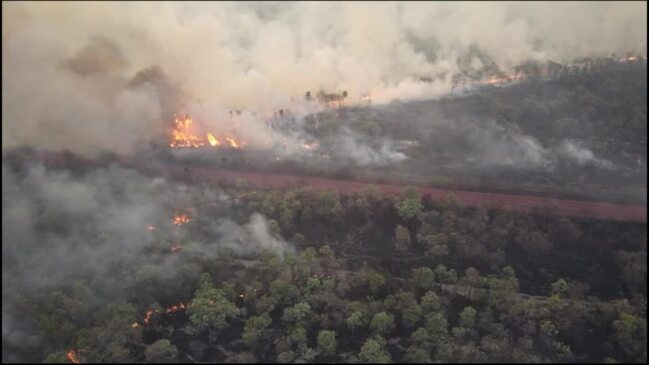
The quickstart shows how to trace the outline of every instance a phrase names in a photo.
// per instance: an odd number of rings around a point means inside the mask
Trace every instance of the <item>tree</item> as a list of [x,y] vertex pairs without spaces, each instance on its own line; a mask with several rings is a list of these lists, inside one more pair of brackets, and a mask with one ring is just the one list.
[[420,320],[422,315],[422,311],[420,306],[415,302],[413,297],[413,301],[403,306],[401,312],[401,322],[405,328],[412,328],[417,325]]
[[557,295],[562,298],[566,298],[569,288],[569,286],[567,282],[562,278],[558,280],[551,284],[551,295]]
[[449,254],[449,250],[448,246],[449,240],[448,236],[444,233],[438,233],[436,234],[431,234],[425,235],[422,239],[422,241],[426,250],[426,254],[430,256],[444,256]]
[[389,363],[392,361],[391,358],[390,353],[385,350],[385,342],[382,338],[378,337],[379,338],[371,338],[365,341],[363,345],[359,354],[359,358],[361,362],[368,363]]
[[384,301],[384,305],[388,310],[399,313],[402,325],[407,328],[413,328],[419,321],[422,315],[422,311],[413,294],[414,293],[401,291],[395,295],[389,295]]
[[430,357],[427,351],[421,348],[414,346],[410,346],[408,349],[404,359],[411,363],[430,363],[431,361]]
[[288,305],[292,303],[299,295],[298,291],[291,283],[281,279],[277,279],[272,282],[270,288],[270,296],[273,301],[276,305]]
[[432,313],[426,316],[426,322],[425,327],[429,335],[430,340],[434,346],[437,346],[448,338],[448,323],[445,317],[440,313]]
[[286,322],[293,323],[299,323],[304,321],[310,317],[311,313],[311,308],[309,304],[305,302],[300,302],[291,307],[285,309],[281,319]]
[[388,335],[394,328],[394,317],[386,312],[381,312],[376,314],[373,318],[370,323],[370,328],[375,334],[380,335]]
[[409,230],[407,228],[397,224],[395,231],[395,246],[398,251],[403,252],[407,251],[411,244],[411,239]]
[[279,353],[277,357],[277,362],[280,363],[293,363],[296,357],[295,353],[292,351],[285,351],[280,353]]
[[473,328],[475,324],[476,310],[470,306],[466,306],[460,315],[460,325],[465,328],[469,329]]
[[246,322],[243,333],[242,338],[245,343],[249,346],[253,346],[258,339],[266,328],[271,324],[272,320],[268,313],[264,313],[263,315],[250,317]]
[[427,267],[420,267],[412,270],[412,277],[420,288],[427,289],[433,289],[435,282],[435,274],[431,268]]
[[439,311],[441,308],[441,304],[439,298],[433,291],[429,290],[421,297],[420,301],[420,305],[424,313],[428,313],[432,311]]
[[319,332],[317,339],[318,348],[318,352],[325,356],[335,355],[337,343],[336,338],[336,333],[333,331],[323,330]]
[[395,203],[395,208],[400,216],[404,221],[408,221],[414,218],[420,218],[423,210],[423,206],[419,192],[414,188],[411,187],[405,190],[404,196],[402,200]]
[[352,332],[367,325],[367,323],[365,317],[362,312],[358,311],[356,311],[346,318],[346,323],[348,327],[352,330]]
[[321,287],[321,282],[319,278],[315,277],[311,277],[307,279],[307,280],[305,288],[305,292],[309,294],[313,294],[319,291]]
[[173,362],[177,359],[178,355],[178,351],[176,347],[169,340],[165,339],[161,339],[156,341],[152,344],[148,346],[144,353],[147,362],[154,363],[168,363]]
[[80,349],[84,349],[82,360],[88,362],[132,362],[129,345],[140,341],[141,332],[133,329],[131,325],[136,319],[136,315],[137,311],[133,305],[121,303],[119,304],[113,304],[103,307],[96,314],[95,319],[96,327],[84,328],[78,331],[77,338],[76,347]]
[[435,275],[439,282],[447,284],[455,284],[457,281],[457,275],[454,269],[452,269],[448,270],[443,264],[439,264],[434,271]]
[[365,274],[368,285],[370,290],[373,294],[377,294],[381,288],[385,283],[385,278],[381,274],[376,271],[372,269],[367,269]]
[[213,337],[228,326],[230,320],[239,314],[238,308],[224,296],[223,292],[215,288],[208,274],[201,276],[199,289],[197,291],[187,310],[190,322],[195,329],[202,330],[209,330],[211,338]]
[[43,363],[68,363],[70,362],[67,357],[65,352],[63,351],[59,351],[52,353],[48,354],[44,360],[43,359]]
[[324,269],[328,272],[330,268],[338,268],[339,264],[336,258],[335,253],[330,247],[329,245],[324,245],[318,251],[320,259],[320,262]]
[[629,361],[647,362],[647,322],[645,318],[642,318],[626,312],[621,312],[617,320],[614,321],[612,325],[615,331],[614,338],[627,356]]

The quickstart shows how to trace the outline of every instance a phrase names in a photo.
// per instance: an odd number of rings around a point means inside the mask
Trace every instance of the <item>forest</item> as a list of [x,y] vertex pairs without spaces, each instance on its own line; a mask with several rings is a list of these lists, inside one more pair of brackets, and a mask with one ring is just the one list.
[[570,2],[183,2],[2,2],[2,11],[2,92],[2,363],[647,363],[647,3],[638,1]]
[[[3,312],[13,313],[7,321],[20,330],[3,337],[3,348],[15,357],[36,362],[353,362],[646,362],[647,223],[610,222],[554,216],[553,211],[515,212],[505,206],[465,207],[451,195],[436,201],[408,187],[400,194],[385,194],[373,188],[347,196],[305,187],[280,191],[252,189],[244,180],[216,186],[198,182],[192,186],[154,179],[153,183],[136,172],[113,166],[71,174],[23,163],[3,170],[3,207],[13,212],[3,218],[3,288],[17,293],[3,302]],[[29,224],[21,213],[30,209]],[[34,197],[29,203],[18,196]]]

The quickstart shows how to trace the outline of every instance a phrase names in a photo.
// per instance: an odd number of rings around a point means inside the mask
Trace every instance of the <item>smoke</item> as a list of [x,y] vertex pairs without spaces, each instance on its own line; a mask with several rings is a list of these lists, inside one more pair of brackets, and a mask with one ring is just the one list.
[[[11,70],[3,74],[3,148],[28,145],[48,150],[69,150],[91,156],[104,152],[131,153],[142,143],[161,139],[169,125],[169,115],[187,109],[193,113],[205,109],[206,122],[226,130],[230,120],[222,115],[228,110],[247,110],[263,114],[298,104],[307,90],[348,91],[350,101],[358,100],[362,94],[371,94],[374,103],[438,96],[450,91],[452,75],[465,63],[472,67],[484,67],[487,58],[504,70],[527,59],[564,61],[579,56],[635,53],[646,54],[646,2],[512,3],[413,3],[403,2],[359,3],[302,2],[284,3],[45,3],[3,3],[3,70]],[[264,131],[259,120],[248,123],[246,138],[262,140]]]
[[396,150],[391,140],[382,138],[370,140],[360,134],[355,132],[345,126],[340,133],[336,137],[335,149],[338,158],[350,160],[361,166],[366,166],[370,165],[379,166],[402,161],[407,158],[405,154]]
[[581,166],[588,165],[592,165],[602,169],[615,170],[615,167],[613,163],[607,160],[596,157],[592,151],[584,147],[580,147],[575,142],[566,140],[562,142],[558,149],[558,154],[567,158],[575,162]]
[[220,245],[233,250],[238,253],[244,255],[248,255],[258,253],[263,250],[274,252],[283,260],[285,254],[295,252],[294,248],[286,242],[272,233],[269,229],[267,220],[260,213],[253,213],[250,218],[249,222],[243,226],[241,226],[226,217],[220,221],[212,228],[212,232],[219,236],[221,241]]
[[[3,314],[10,314],[11,304],[23,297],[32,298],[41,297],[69,283],[82,280],[89,284],[94,304],[118,302],[133,296],[132,287],[152,276],[163,282],[172,283],[182,276],[188,262],[200,252],[200,257],[209,259],[218,258],[224,248],[238,255],[255,255],[264,250],[271,251],[281,257],[294,250],[291,245],[270,232],[266,221],[260,214],[253,214],[247,222],[238,223],[230,218],[233,208],[231,199],[220,191],[174,184],[159,178],[147,178],[134,171],[112,166],[76,176],[67,171],[51,171],[39,164],[27,166],[21,171],[12,171],[3,163],[2,172],[2,198]],[[178,212],[188,213],[192,220],[184,226],[175,227],[170,220]],[[216,236],[207,235],[214,220],[227,220],[227,225],[220,225]],[[170,246],[180,244],[183,248],[180,253],[170,253]],[[3,319],[3,337],[18,335],[5,327]],[[231,237],[239,237],[236,243]],[[156,228],[150,232],[149,226]]]

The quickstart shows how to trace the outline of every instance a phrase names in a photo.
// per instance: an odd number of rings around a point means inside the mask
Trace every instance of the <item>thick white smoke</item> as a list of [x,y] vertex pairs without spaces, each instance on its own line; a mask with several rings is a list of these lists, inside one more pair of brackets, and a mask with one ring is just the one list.
[[[451,75],[458,71],[458,60],[474,45],[504,69],[530,58],[538,59],[569,60],[576,56],[631,52],[646,54],[646,2],[508,3],[442,2],[438,3],[400,2],[360,3],[319,2],[263,3],[144,2],[72,3],[49,2],[45,3],[3,3],[3,148],[28,145],[54,150],[67,149],[88,155],[108,151],[129,154],[141,143],[158,138],[168,126],[170,113],[185,110],[203,113],[210,124],[225,128],[229,122],[224,111],[247,110],[266,114],[300,100],[307,90],[348,91],[351,101],[368,92],[375,103],[439,95],[450,90]],[[248,140],[263,140],[263,128],[247,128]]]

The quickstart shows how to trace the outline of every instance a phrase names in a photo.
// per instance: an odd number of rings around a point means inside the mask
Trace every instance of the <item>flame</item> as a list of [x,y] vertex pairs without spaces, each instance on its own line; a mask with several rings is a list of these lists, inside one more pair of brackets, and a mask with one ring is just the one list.
[[[181,303],[174,305],[164,309],[164,313],[168,314],[176,312],[187,309],[187,305],[181,302]],[[145,312],[145,316],[143,320],[143,323],[145,326],[151,323],[152,316],[156,313],[163,313],[163,311],[159,309],[154,310],[150,309]],[[134,322],[131,326],[134,328],[141,326],[138,322]]]
[[170,143],[170,147],[175,148],[188,147],[192,147],[194,148],[202,146],[204,143],[201,138],[194,134],[193,129],[193,120],[188,116],[180,119],[177,117],[174,118],[174,126],[172,130],[172,138]]
[[179,244],[178,244],[171,246],[170,250],[172,253],[180,251],[182,248],[183,247]]
[[155,231],[156,229],[157,228],[153,225],[148,225],[147,228],[147,230],[151,231]]
[[309,150],[309,151],[314,150],[319,148],[319,144],[318,142],[315,142],[311,143],[303,143],[302,146],[304,149]]
[[69,350],[67,353],[67,357],[70,362],[77,364],[81,363],[80,362],[76,354],[76,351],[74,350]]
[[183,303],[181,303],[177,305],[174,305],[166,309],[166,313],[171,313],[180,311],[186,309],[186,305]]
[[220,141],[210,133],[207,133],[207,137],[209,142],[211,146],[217,146],[221,145]]
[[244,294],[239,294],[240,299],[241,298],[244,298]]
[[231,147],[235,148],[239,148],[240,146],[234,138],[226,137],[226,141],[230,144]]
[[154,313],[154,311],[152,310],[148,310],[145,314],[145,318],[143,319],[144,325],[148,325],[149,324]]
[[181,213],[177,213],[172,220],[172,223],[175,225],[180,226],[189,222],[190,220],[189,216],[187,214]]

